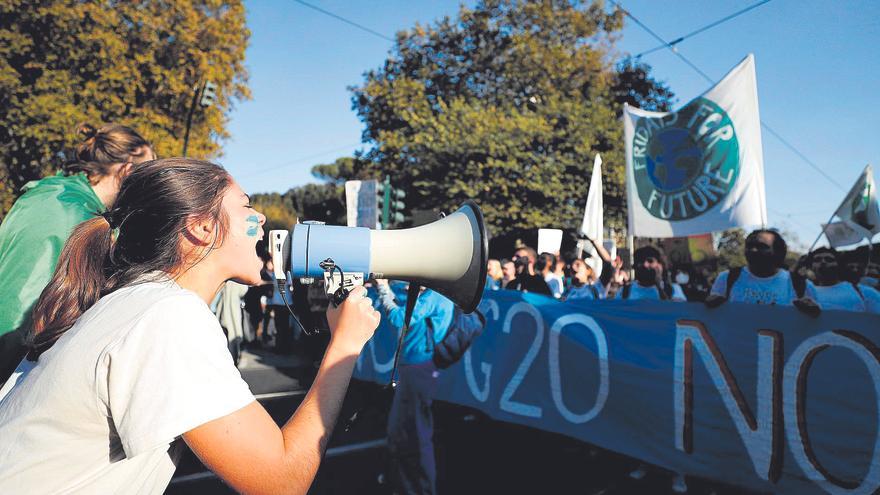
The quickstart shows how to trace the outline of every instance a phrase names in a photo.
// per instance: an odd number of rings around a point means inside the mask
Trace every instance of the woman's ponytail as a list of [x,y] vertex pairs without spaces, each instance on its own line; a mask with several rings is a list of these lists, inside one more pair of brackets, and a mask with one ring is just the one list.
[[219,227],[218,243],[223,241],[228,223],[222,208],[223,196],[233,180],[223,168],[209,162],[183,158],[146,161],[134,168],[122,183],[114,205],[110,210],[75,227],[62,251],[52,279],[43,291],[33,310],[31,330],[27,337],[28,359],[33,360],[48,349],[90,308],[102,297],[124,287],[150,279],[160,273],[170,274],[188,269],[188,253],[182,251],[181,240],[191,219],[210,219]]
[[105,286],[106,277],[105,266],[111,247],[111,229],[107,220],[100,215],[75,226],[61,253],[52,279],[42,292],[32,314],[33,324],[27,339],[28,360],[36,360],[41,353],[50,348],[61,335],[73,325],[77,318],[98,301]]

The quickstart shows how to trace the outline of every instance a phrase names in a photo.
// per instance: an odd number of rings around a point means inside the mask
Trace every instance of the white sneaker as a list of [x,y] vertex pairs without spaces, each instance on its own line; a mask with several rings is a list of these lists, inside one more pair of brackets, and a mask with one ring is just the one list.
[[687,493],[688,488],[683,474],[677,473],[676,474],[673,479],[671,489],[672,487],[673,492],[678,493]]
[[640,480],[646,476],[647,474],[646,466],[644,464],[640,464],[635,470],[629,473],[629,477],[636,480]]

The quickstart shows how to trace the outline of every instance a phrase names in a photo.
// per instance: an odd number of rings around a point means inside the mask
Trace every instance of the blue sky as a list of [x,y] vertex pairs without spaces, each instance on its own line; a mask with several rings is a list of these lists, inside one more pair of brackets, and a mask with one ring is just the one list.
[[[749,52],[755,53],[761,118],[847,190],[867,163],[879,166],[877,119],[870,115],[880,107],[880,1],[774,0],[677,45],[680,52],[716,81]],[[246,60],[254,99],[237,103],[230,115],[231,139],[223,143],[224,155],[220,160],[249,192],[280,192],[314,180],[309,171],[314,164],[326,163],[359,149],[363,127],[352,109],[347,86],[361,84],[364,71],[381,66],[393,43],[289,0],[247,2],[248,25],[253,33]],[[765,130],[763,134],[765,174],[770,224],[796,234],[801,244],[809,245],[846,193],[816,172]],[[459,1],[389,0],[364,1],[314,0],[310,3],[393,38],[395,31],[457,13]],[[660,36],[671,40],[757,2],[748,1],[688,0],[621,0],[621,4]],[[666,49],[643,57],[653,68],[655,77],[666,82],[675,92],[680,105],[705,91],[709,86],[702,77]],[[656,40],[628,19],[616,50],[635,54],[657,46]]]

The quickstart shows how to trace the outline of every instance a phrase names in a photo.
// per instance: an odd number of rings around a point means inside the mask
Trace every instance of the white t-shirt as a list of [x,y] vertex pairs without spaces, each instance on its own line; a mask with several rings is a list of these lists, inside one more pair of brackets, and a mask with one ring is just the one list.
[[221,327],[205,303],[195,294],[166,279],[125,287],[104,297],[80,317],[76,324],[34,363],[24,360],[0,392],[0,493],[120,493],[133,494],[162,493],[170,481],[183,446],[180,436],[196,427],[239,410],[255,400],[232,360]]
[[865,302],[850,282],[840,282],[831,286],[817,286],[811,281],[807,281],[808,286],[812,287],[816,294],[816,301],[823,310],[840,310],[860,312],[864,312],[866,308]]
[[[781,269],[771,277],[758,277],[752,274],[747,267],[743,267],[739,276],[731,290],[729,301],[757,304],[791,306],[797,297],[789,272]],[[711,294],[726,297],[728,271],[723,271],[716,279],[711,290]],[[808,284],[805,289],[805,297],[809,297],[815,301],[816,293]]]
[[[642,286],[638,281],[632,282],[628,300],[646,299],[651,300],[661,300],[660,293],[657,286]],[[687,302],[686,297],[680,285],[672,283],[672,296],[670,300],[676,302]],[[615,295],[615,299],[623,299],[625,287],[621,287]]]
[[817,301],[823,310],[842,310],[860,312],[880,313],[880,292],[873,288],[865,285],[859,285],[860,295],[850,282],[840,282],[832,286],[818,286],[808,281],[808,284],[813,287],[817,297]]

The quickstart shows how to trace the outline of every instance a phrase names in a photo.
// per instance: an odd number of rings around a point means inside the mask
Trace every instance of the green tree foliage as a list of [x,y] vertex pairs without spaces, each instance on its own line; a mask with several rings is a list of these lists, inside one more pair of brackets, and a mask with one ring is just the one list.
[[216,157],[220,151],[217,141],[227,137],[226,115],[234,100],[248,99],[247,74],[243,64],[249,32],[245,26],[245,8],[240,0],[144,0],[130,1],[0,0],[0,130],[0,217],[7,212],[23,183],[54,172],[60,163],[59,153],[76,144],[73,130],[78,122],[94,123],[118,122],[133,126],[155,145],[160,156],[178,156],[181,152],[187,116],[197,84],[209,80],[217,84],[218,103],[210,108],[196,108],[189,144],[189,156]]
[[328,182],[339,185],[344,184],[345,181],[356,177],[358,164],[358,159],[353,157],[342,157],[337,159],[331,164],[323,164],[315,165],[312,169],[312,175],[320,180],[324,182]]
[[603,153],[604,167],[606,223],[619,229],[624,223],[624,164],[622,129],[619,117],[624,100],[654,109],[667,109],[673,95],[668,88],[648,77],[649,67],[629,61],[618,65],[612,64],[613,42],[623,24],[621,11],[607,12],[599,2],[586,5],[570,0],[484,0],[472,9],[462,7],[456,19],[444,18],[432,26],[419,26],[399,33],[392,53],[381,68],[367,72],[362,86],[353,87],[353,106],[365,124],[363,139],[374,146],[353,162],[353,177],[379,178],[387,174],[406,189],[408,206],[449,211],[466,199],[478,201],[495,235],[512,235],[539,227],[574,227],[579,221],[588,190],[589,176],[595,152]]
[[734,267],[746,265],[745,252],[745,240],[746,234],[744,230],[740,228],[736,228],[723,231],[717,241],[717,272],[719,273]]
[[266,216],[265,230],[285,230],[290,228],[298,219],[298,215],[287,197],[279,193],[258,193],[250,196],[252,206],[259,212]]
[[294,208],[299,214],[301,220],[311,220],[320,221],[335,225],[346,225],[346,209],[344,193],[344,185],[332,184],[308,184],[291,189],[286,194]]

